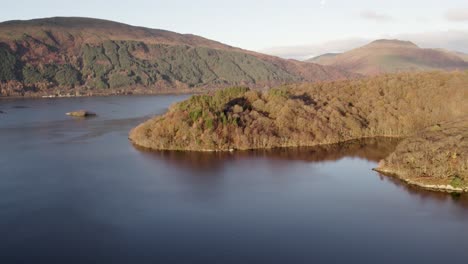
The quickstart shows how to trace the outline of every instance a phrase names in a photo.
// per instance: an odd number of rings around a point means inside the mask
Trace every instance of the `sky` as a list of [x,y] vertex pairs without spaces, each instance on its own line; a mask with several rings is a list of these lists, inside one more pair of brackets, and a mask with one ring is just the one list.
[[181,33],[191,33],[215,40],[234,46],[281,56],[300,59],[328,52],[338,52],[353,48],[375,39],[384,38],[404,38],[424,47],[445,48],[468,52],[468,0],[462,0],[288,0],[271,0],[267,1],[241,0],[232,1],[212,0],[131,0],[79,0],[14,0],[1,3],[0,21],[58,16],[72,16],[89,17],[113,20],[133,25],[170,30]]

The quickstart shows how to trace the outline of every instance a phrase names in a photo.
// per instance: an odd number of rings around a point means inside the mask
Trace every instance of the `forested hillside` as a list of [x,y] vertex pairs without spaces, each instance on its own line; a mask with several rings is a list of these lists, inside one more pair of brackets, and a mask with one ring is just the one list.
[[173,106],[169,112],[163,116],[152,119],[132,131],[131,138],[137,145],[155,149],[210,150],[248,149],[299,146],[307,146],[334,143],[357,138],[382,136],[399,137],[408,135],[427,126],[466,115],[468,111],[468,94],[466,84],[468,80],[468,72],[448,73],[432,72],[428,73],[386,75],[360,80],[281,86],[266,92],[260,92],[240,87],[217,92],[211,95],[199,95]]
[[12,21],[0,23],[0,91],[2,95],[96,94],[138,92],[142,93],[190,91],[195,88],[221,88],[234,85],[248,85],[254,87],[269,87],[280,84],[306,81],[310,82],[350,78],[358,76],[335,68],[278,58],[239,49],[193,35],[186,35],[160,30],[136,27],[109,21],[83,18],[51,18],[26,21]]

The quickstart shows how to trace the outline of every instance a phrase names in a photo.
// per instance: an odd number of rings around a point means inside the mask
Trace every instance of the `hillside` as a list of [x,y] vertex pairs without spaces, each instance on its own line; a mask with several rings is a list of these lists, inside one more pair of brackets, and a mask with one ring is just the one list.
[[110,21],[86,18],[71,18],[58,17],[23,21],[11,21],[0,23],[0,80],[1,95],[68,94],[92,94],[122,92],[140,92],[144,93],[185,91],[195,88],[217,88],[235,85],[247,85],[255,87],[262,87],[288,83],[307,81],[311,82],[349,78],[357,75],[330,67],[290,60],[286,60],[236,48],[197,36],[188,34],[180,34],[162,30],[137,27]]
[[448,54],[456,56],[467,62],[468,62],[468,54],[462,52],[454,51],[443,49],[436,49],[447,53],[448,53]]
[[447,71],[468,69],[468,63],[463,54],[459,54],[436,49],[423,49],[411,42],[396,40],[378,40],[364,46],[347,52],[339,54],[331,54],[320,56],[307,60],[309,62],[330,66],[334,66],[349,71],[366,75],[375,75],[385,73],[392,73],[414,71],[425,71],[442,70]]
[[[222,90],[210,95],[199,95],[172,106],[168,113],[153,118],[134,128],[130,133],[129,138],[135,145],[145,148],[159,150],[222,151],[235,150],[262,149],[286,147],[312,146],[337,143],[364,138],[381,137],[411,138],[414,134],[424,128],[462,118],[466,118],[468,111],[468,94],[465,87],[468,82],[468,72],[431,72],[429,73],[405,73],[379,76],[365,79],[315,84],[300,84],[284,86],[272,89],[267,92],[260,92],[240,87]],[[468,138],[454,132],[455,139],[441,140],[440,145],[450,144],[439,148],[450,152],[456,144],[452,144],[459,141],[466,145]],[[421,145],[429,151],[433,149],[430,144]],[[439,135],[443,138],[449,136],[443,130]],[[448,176],[436,175],[446,181]],[[462,180],[468,182],[468,177],[463,176]],[[465,121],[461,126],[467,129]],[[427,156],[419,161],[428,160]],[[418,161],[414,166],[422,165]]]
[[320,64],[326,62],[326,61],[331,59],[343,53],[326,53],[309,59],[306,61],[308,62]]

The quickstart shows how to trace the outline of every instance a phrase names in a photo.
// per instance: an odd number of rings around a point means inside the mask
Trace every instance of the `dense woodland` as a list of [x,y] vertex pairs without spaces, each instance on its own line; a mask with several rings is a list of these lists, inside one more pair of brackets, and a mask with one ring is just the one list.
[[468,95],[466,87],[468,80],[468,72],[445,73],[439,72],[426,73],[385,75],[361,80],[283,86],[262,92],[240,87],[219,91],[209,95],[198,95],[173,106],[169,112],[163,116],[154,118],[135,129],[132,134],[132,139],[138,144],[146,147],[159,149],[218,150],[267,148],[295,146],[304,146],[333,143],[356,138],[380,136],[399,137],[407,135],[417,130],[435,123],[465,115],[468,110]]
[[49,63],[20,62],[15,55],[5,47],[0,47],[0,81],[16,81],[31,89],[47,89],[51,87],[71,87],[84,86],[92,90],[123,88],[134,86],[154,86],[158,84],[177,86],[177,82],[182,86],[191,87],[203,85],[247,84],[256,82],[267,84],[271,82],[280,81],[288,82],[299,81],[299,78],[279,68],[258,59],[253,56],[236,52],[210,50],[202,47],[194,48],[187,46],[146,45],[142,42],[124,41],[119,42],[108,41],[97,45],[84,45],[79,58],[74,62],[61,64]]
[[405,179],[415,183],[430,183],[434,185],[441,184],[449,184],[455,188],[468,188],[468,118],[463,118],[452,121],[436,124],[416,133],[405,139],[398,145],[395,151],[379,164],[378,170],[389,173],[396,174]]
[[187,88],[205,85],[215,85],[261,83],[265,85],[279,81],[286,82],[298,82],[299,78],[279,68],[262,61],[252,56],[234,52],[211,50],[207,48],[193,48],[186,46],[178,46],[158,45],[148,46],[141,42],[131,42],[125,41],[119,42],[107,41],[102,44],[94,46],[90,45],[83,46],[82,51],[76,62],[65,63],[23,62],[17,59],[16,55],[4,47],[0,47],[0,67],[1,95],[18,95],[37,92],[50,93],[55,88],[66,88],[70,89],[80,87],[80,91],[85,91],[98,93],[110,89],[120,89],[138,86],[159,88],[157,87]]
[[359,76],[336,68],[309,63],[283,59],[236,48],[193,35],[187,35],[161,30],[135,27],[110,21],[81,18],[51,18],[26,21],[13,21],[0,23],[0,96],[76,95],[110,94],[135,92],[144,93],[191,91],[196,88],[205,89],[217,89],[237,85],[247,85],[251,87],[270,87],[286,83],[319,81],[351,78]]
[[429,73],[405,73],[379,76],[366,79],[312,84],[303,84],[283,86],[262,92],[243,87],[236,87],[204,95],[196,95],[185,101],[173,105],[165,115],[156,117],[142,124],[131,131],[130,138],[136,145],[146,148],[164,150],[220,151],[306,146],[336,143],[356,139],[376,137],[409,138],[401,143],[396,154],[391,155],[386,162],[386,168],[390,171],[401,171],[406,176],[410,173],[415,173],[420,176],[435,174],[446,182],[454,181],[463,186],[468,180],[468,153],[466,129],[466,122],[457,123],[458,130],[450,126],[446,129],[437,129],[437,137],[429,133],[415,134],[423,129],[445,127],[447,122],[463,119],[468,114],[468,72],[431,72]]

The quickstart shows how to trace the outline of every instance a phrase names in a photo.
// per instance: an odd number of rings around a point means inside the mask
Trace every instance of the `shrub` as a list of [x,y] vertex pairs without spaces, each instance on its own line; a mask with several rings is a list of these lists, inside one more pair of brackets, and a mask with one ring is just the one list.
[[121,73],[115,73],[109,76],[109,84],[110,88],[115,88],[126,87],[131,86],[135,84],[135,81],[133,77],[129,76],[127,75],[129,74]]
[[5,48],[0,46],[0,81],[15,80],[16,78],[15,71],[17,62],[16,57]]
[[73,87],[80,84],[80,78],[81,80],[80,74],[77,70],[70,65],[69,64],[65,64],[65,65],[60,66],[55,76],[55,80],[60,86]]
[[26,84],[34,84],[44,80],[44,79],[41,73],[33,66],[28,64],[29,65],[24,66],[22,71],[23,77],[23,79]]

